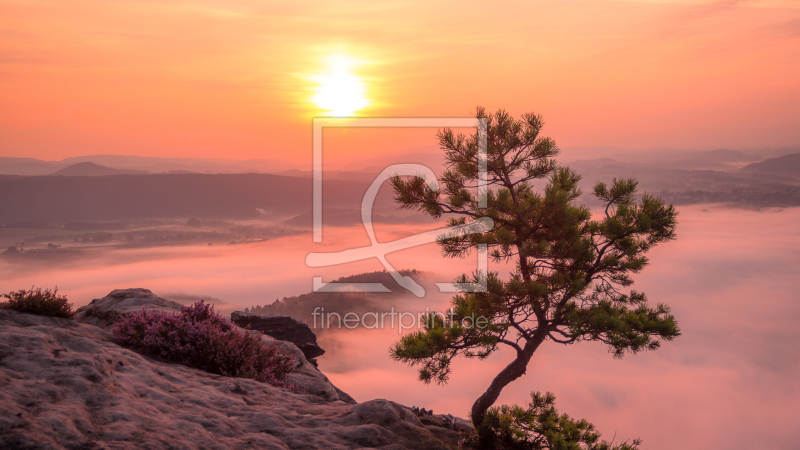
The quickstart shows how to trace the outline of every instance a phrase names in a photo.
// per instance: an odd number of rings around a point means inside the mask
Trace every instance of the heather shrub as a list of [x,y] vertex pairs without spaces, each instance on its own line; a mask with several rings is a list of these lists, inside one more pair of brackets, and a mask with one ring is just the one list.
[[144,353],[162,361],[175,362],[224,376],[248,378],[282,387],[292,387],[283,381],[292,370],[296,361],[293,356],[281,353],[274,345],[264,343],[260,338],[237,328],[229,321],[213,311],[213,306],[202,301],[184,308],[178,313],[152,312],[145,310],[129,315],[114,327],[113,332],[121,344],[131,346]]
[[66,296],[57,294],[57,288],[53,290],[37,288],[32,288],[29,290],[21,290],[2,295],[9,300],[5,305],[6,308],[25,313],[65,318],[73,318],[72,304],[69,303]]

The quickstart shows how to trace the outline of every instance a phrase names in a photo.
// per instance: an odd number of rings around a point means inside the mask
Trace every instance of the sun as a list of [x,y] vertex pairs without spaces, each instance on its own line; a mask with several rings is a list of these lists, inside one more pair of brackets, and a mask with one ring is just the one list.
[[370,103],[366,98],[364,84],[358,77],[351,72],[351,68],[354,64],[354,60],[342,55],[335,55],[327,59],[327,72],[311,78],[317,83],[314,94],[311,100],[318,107],[326,111],[328,115],[339,117],[350,117]]

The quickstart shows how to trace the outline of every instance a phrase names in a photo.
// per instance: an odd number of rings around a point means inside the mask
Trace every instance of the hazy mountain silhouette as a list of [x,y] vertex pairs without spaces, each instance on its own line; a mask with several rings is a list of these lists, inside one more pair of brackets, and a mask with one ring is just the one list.
[[296,169],[298,164],[271,159],[240,160],[213,158],[171,158],[116,155],[87,155],[76,157],[66,158],[60,161],[47,161],[31,158],[9,157],[0,157],[0,174],[11,175],[47,175],[75,164],[89,162],[102,166],[120,169],[143,171],[151,173],[168,173],[172,171],[177,171],[203,173],[277,173],[284,170]]
[[800,152],[769,159],[742,167],[741,171],[747,173],[753,173],[767,175],[779,175],[800,178]]
[[90,162],[82,162],[64,168],[53,173],[52,175],[63,176],[102,176],[113,175],[136,174],[148,174],[149,172],[141,170],[123,169],[117,169],[103,166]]
[[[240,161],[94,155],[107,165],[70,158],[69,163],[40,161],[30,158],[0,158],[0,170],[31,174],[45,172],[72,176],[36,176],[0,175],[0,223],[53,223],[185,218],[216,219],[266,219],[306,229],[311,225],[312,181],[307,172],[298,170],[288,172],[299,176],[248,173],[226,174],[185,173],[188,167],[212,167],[246,170],[248,162]],[[739,165],[760,156],[734,150],[714,150],[705,152],[682,152],[665,156],[660,162],[639,160],[634,162],[608,158],[575,161],[566,163],[583,176],[582,186],[587,193],[596,181],[608,182],[614,177],[630,177],[638,179],[642,190],[662,196],[665,200],[678,204],[715,203],[755,206],[800,206],[800,153],[771,158],[738,169]],[[330,171],[325,173],[323,187],[324,220],[326,224],[343,226],[359,223],[361,202],[365,191],[379,170]],[[384,223],[407,223],[409,218],[397,212],[391,189],[385,185],[380,190],[373,220]],[[169,174],[120,174],[142,169],[132,168],[136,164],[181,172]],[[709,164],[721,165],[722,170],[699,169]],[[587,194],[584,201],[591,203],[593,198]],[[270,166],[279,171],[280,164]],[[266,159],[258,163],[269,165]]]
[[92,162],[96,164],[120,168],[139,170],[145,170],[152,173],[164,173],[177,170],[204,173],[276,173],[280,171],[294,168],[295,164],[273,159],[264,159],[242,160],[215,158],[181,158],[149,157],[122,155],[89,155],[62,159],[63,163],[73,164],[79,162]]
[[725,169],[725,166],[736,166],[745,163],[755,162],[767,158],[773,158],[793,153],[797,153],[800,149],[796,147],[737,150],[732,149],[694,150],[680,150],[665,148],[646,150],[636,150],[616,149],[612,147],[583,147],[573,148],[567,147],[562,154],[562,158],[565,162],[581,160],[592,160],[604,158],[609,158],[625,163],[656,164],[660,167],[667,167],[681,169]]
[[0,174],[13,175],[46,175],[69,165],[60,162],[52,161],[44,161],[32,158],[0,157]]
[[[233,219],[280,218],[311,212],[312,202],[312,179],[265,174],[151,174],[145,175],[101,176],[0,176],[0,222],[22,222],[26,221],[63,222],[195,217],[200,218],[229,218]],[[367,184],[351,181],[331,180],[324,183],[324,207],[358,207],[367,188]]]
[[[357,274],[336,279],[336,283],[381,283],[391,292],[312,292],[296,296],[281,299],[267,305],[256,305],[250,312],[261,314],[267,314],[290,315],[306,323],[318,333],[327,329],[320,319],[315,320],[314,312],[336,313],[342,316],[348,313],[362,314],[369,312],[379,312],[388,311],[399,297],[406,297],[411,295],[408,291],[398,285],[388,272],[383,271]],[[398,270],[401,275],[411,277],[418,283],[422,283],[422,273],[416,270]],[[331,328],[340,329],[339,323],[334,321]]]

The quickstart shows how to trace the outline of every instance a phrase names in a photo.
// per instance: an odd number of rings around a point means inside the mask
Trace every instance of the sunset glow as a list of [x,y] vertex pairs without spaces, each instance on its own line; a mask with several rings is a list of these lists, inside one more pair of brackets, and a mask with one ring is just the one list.
[[[72,2],[7,2],[0,13],[0,84],[0,138],[6,156],[58,159],[85,154],[136,154],[141,156],[259,158],[295,155],[299,164],[310,164],[310,119],[316,115],[352,115],[380,117],[467,117],[479,104],[491,109],[504,108],[515,114],[533,110],[546,118],[548,133],[562,147],[609,146],[633,149],[671,148],[688,149],[771,147],[791,146],[800,141],[800,92],[797,26],[800,10],[788,2],[617,2],[613,1],[525,2],[504,9],[481,3],[467,7],[455,1],[420,4],[402,1],[377,5],[225,2],[149,3],[115,0],[100,4],[79,0]],[[372,150],[352,148],[353,155]],[[426,144],[409,141],[407,147]]]
[[318,84],[315,89],[316,92],[312,99],[313,103],[328,114],[337,117],[344,117],[351,116],[368,105],[362,81],[351,72],[352,61],[344,56],[336,55],[329,58],[327,70],[325,73],[315,76],[314,79]]
[[272,0],[4,0],[0,10],[0,448],[39,448],[392,449],[784,450],[798,448],[800,415],[800,52],[800,0],[536,0],[511,2],[415,1],[284,2]]

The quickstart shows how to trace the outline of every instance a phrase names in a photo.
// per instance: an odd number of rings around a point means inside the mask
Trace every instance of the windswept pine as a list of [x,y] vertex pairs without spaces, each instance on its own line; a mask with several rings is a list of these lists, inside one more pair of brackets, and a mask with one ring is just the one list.
[[[493,262],[514,264],[514,269],[504,278],[497,272],[463,275],[457,282],[486,282],[488,291],[457,294],[452,300],[453,316],[433,316],[424,330],[405,336],[390,350],[394,358],[418,367],[421,381],[447,383],[453,359],[459,356],[484,359],[503,346],[513,349],[515,356],[474,403],[471,412],[473,422],[480,430],[488,409],[495,403],[504,387],[525,374],[533,354],[545,341],[566,345],[581,341],[600,341],[616,356],[659,348],[660,342],[680,335],[678,326],[667,305],[650,305],[644,293],[626,289],[633,284],[632,275],[640,272],[649,262],[645,254],[657,244],[674,239],[678,216],[673,206],[650,194],[637,195],[637,182],[632,179],[614,179],[611,184],[597,183],[592,192],[604,205],[596,215],[588,207],[578,204],[580,176],[554,159],[560,153],[553,139],[542,136],[543,117],[530,113],[516,119],[502,110],[492,114],[478,107],[476,118],[485,120],[485,128],[468,137],[446,129],[438,134],[439,143],[446,155],[446,168],[439,180],[439,190],[422,177],[392,179],[397,201],[402,208],[419,210],[435,219],[450,215],[449,225],[461,225],[486,216],[495,222],[489,233],[441,236],[438,241],[445,256],[456,258],[485,245]],[[487,135],[486,163],[488,189],[476,193],[480,174],[479,132]],[[487,326],[464,326],[467,318],[486,317]],[[491,439],[491,434],[484,429],[482,440]]]

